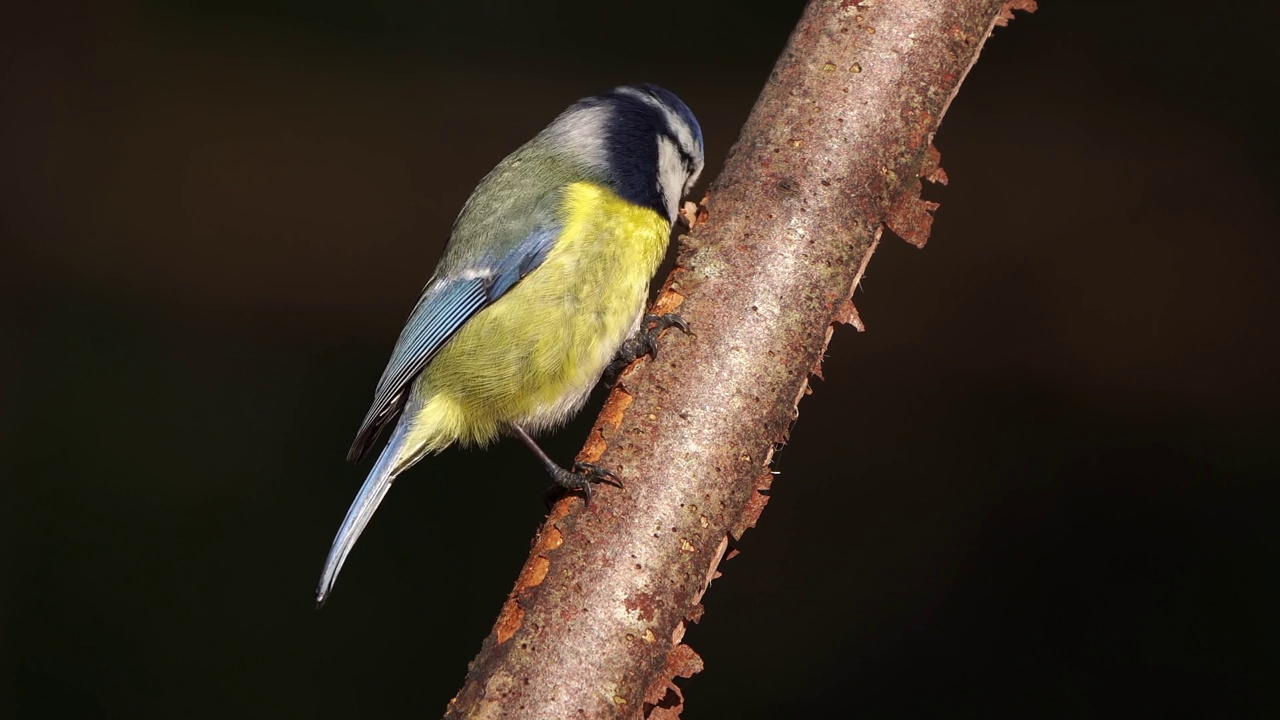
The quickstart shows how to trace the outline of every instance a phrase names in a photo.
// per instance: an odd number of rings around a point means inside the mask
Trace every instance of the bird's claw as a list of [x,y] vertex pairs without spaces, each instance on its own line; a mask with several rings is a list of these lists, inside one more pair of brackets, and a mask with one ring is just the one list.
[[687,334],[691,332],[688,323],[680,316],[674,313],[661,314],[647,314],[643,317],[640,328],[634,336],[625,341],[619,351],[615,360],[608,366],[604,375],[610,385],[615,384],[622,371],[638,358],[648,356],[652,361],[657,359],[657,339],[662,331],[670,327],[675,327]]
[[690,330],[688,323],[680,315],[673,313],[667,313],[660,315],[650,314],[646,314],[642,322],[642,325],[654,324],[656,326],[650,331],[655,333],[659,332],[663,329],[670,327],[676,327],[688,334]]
[[575,462],[573,468],[574,474],[584,475],[588,477],[590,482],[601,482],[621,489],[623,485],[619,477],[611,471],[601,466],[589,463],[581,462]]
[[616,474],[600,466],[582,462],[575,462],[572,469],[557,468],[551,475],[556,484],[548,490],[547,499],[549,500],[563,491],[573,492],[578,491],[583,494],[584,502],[589,505],[592,497],[592,485],[596,483],[604,483],[620,488],[624,487]]

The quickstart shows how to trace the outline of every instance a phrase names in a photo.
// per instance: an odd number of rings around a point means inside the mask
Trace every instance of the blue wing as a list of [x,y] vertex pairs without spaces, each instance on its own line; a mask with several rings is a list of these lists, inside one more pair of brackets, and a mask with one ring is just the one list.
[[347,458],[353,462],[365,454],[383,427],[398,415],[403,406],[406,389],[439,351],[444,344],[467,320],[502,296],[522,278],[541,264],[554,245],[560,233],[559,227],[542,227],[535,230],[503,257],[479,263],[464,269],[438,274],[427,285],[408,319],[376,388],[373,403],[364,419]]

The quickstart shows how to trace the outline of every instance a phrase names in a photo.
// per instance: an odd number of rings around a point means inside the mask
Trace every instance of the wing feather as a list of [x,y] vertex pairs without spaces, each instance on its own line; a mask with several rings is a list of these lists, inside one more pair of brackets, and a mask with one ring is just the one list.
[[433,278],[427,285],[410,315],[375,390],[373,402],[363,421],[348,455],[348,460],[356,461],[366,453],[382,428],[400,413],[408,386],[435,356],[447,341],[467,320],[502,296],[522,278],[541,264],[554,245],[559,233],[559,227],[542,227],[531,233],[506,256],[494,262]]

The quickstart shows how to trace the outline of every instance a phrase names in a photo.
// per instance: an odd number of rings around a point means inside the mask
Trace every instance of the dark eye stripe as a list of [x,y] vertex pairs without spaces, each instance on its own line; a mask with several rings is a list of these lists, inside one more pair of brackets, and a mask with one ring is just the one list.
[[677,136],[669,129],[664,129],[661,134],[672,142],[673,146],[677,149],[686,172],[690,171],[694,165],[694,158],[692,154],[688,152]]

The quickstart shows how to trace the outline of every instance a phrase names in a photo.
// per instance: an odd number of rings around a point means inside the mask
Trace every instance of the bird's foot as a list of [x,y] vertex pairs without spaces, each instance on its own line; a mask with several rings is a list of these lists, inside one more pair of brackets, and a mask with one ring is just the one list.
[[585,503],[589,504],[592,496],[592,485],[596,483],[604,483],[620,488],[624,487],[616,474],[600,466],[588,463],[576,462],[571,470],[558,467],[549,467],[548,470],[556,484],[547,491],[546,498],[549,504],[555,497],[564,492],[572,492],[579,491],[583,494]]
[[662,315],[646,314],[642,320],[640,328],[635,335],[624,342],[614,360],[607,366],[604,376],[608,385],[614,385],[623,371],[635,360],[646,355],[652,360],[657,358],[657,339],[662,331],[670,327],[676,327],[688,335],[690,331],[687,322],[677,314],[667,313]]

